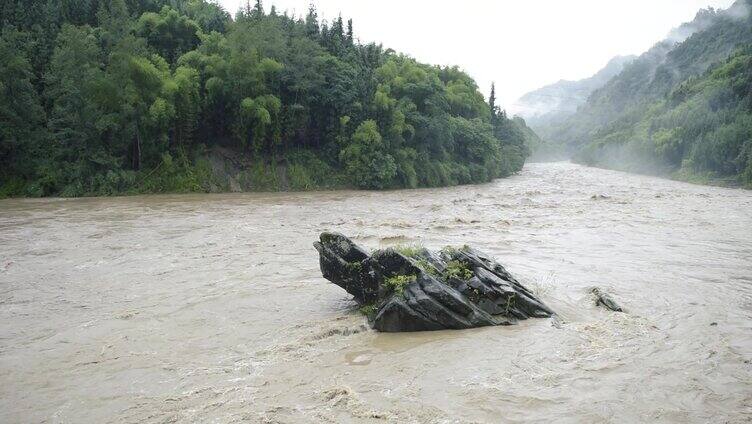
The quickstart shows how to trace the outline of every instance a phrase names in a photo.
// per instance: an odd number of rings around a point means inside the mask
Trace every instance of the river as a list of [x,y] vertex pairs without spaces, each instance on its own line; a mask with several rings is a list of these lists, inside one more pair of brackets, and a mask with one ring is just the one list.
[[[152,196],[113,198],[2,200],[0,208],[0,422],[141,423],[185,422],[336,423],[664,422],[668,423],[749,422],[752,416],[752,191],[695,185],[563,163],[528,164],[521,174],[485,185],[387,192],[338,192]],[[313,242],[322,230],[342,231],[369,249],[414,242],[430,248],[469,244],[493,255],[558,313],[560,318],[529,320],[518,326],[407,334],[381,334],[368,330],[347,293],[321,278]],[[596,286],[606,289],[629,313],[614,313],[595,307],[588,288]]]

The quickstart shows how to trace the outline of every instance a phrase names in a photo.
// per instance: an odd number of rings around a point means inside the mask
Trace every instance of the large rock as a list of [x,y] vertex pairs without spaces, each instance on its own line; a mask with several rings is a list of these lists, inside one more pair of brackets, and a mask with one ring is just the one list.
[[320,241],[313,244],[320,254],[320,265],[323,276],[352,295],[367,311],[372,326],[381,332],[426,331],[448,329],[463,329],[495,325],[512,325],[523,319],[550,317],[555,313],[520,283],[502,266],[487,255],[468,247],[457,249],[445,249],[438,253],[422,249],[408,249],[402,253],[393,249],[378,250],[371,255],[342,234],[334,233],[321,233]]

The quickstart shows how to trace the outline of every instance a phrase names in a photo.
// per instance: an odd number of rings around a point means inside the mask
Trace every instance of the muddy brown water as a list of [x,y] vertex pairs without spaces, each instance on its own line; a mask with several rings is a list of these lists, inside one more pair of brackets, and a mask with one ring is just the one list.
[[[661,422],[673,423],[750,422],[752,411],[752,192],[694,185],[561,163],[527,165],[522,174],[486,185],[410,191],[148,196],[126,198],[10,200],[0,201],[0,422],[141,423],[184,422],[338,423]],[[416,242],[432,248],[468,243],[495,256],[560,314],[560,320],[530,320],[518,326],[412,334],[378,334],[368,329],[347,293],[321,279],[313,242],[323,229],[344,232],[368,248]],[[596,308],[588,291],[594,285],[606,290],[629,311],[624,315]]]

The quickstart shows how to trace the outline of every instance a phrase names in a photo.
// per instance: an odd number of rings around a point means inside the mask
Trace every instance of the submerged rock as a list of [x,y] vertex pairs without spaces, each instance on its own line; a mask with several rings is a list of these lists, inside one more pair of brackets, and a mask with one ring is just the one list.
[[595,297],[595,302],[597,306],[601,306],[612,311],[617,312],[624,312],[621,306],[616,303],[611,297],[608,293],[603,292],[598,288],[594,288],[590,291]]
[[387,332],[425,331],[448,329],[463,329],[495,325],[512,325],[523,319],[551,317],[554,312],[522,285],[501,265],[488,256],[467,246],[457,249],[445,249],[438,253],[423,249],[407,249],[402,252],[392,249],[378,250],[371,255],[340,233],[322,233],[319,242],[313,243],[320,256],[320,268],[325,278],[350,293],[363,307],[373,327],[377,330]]

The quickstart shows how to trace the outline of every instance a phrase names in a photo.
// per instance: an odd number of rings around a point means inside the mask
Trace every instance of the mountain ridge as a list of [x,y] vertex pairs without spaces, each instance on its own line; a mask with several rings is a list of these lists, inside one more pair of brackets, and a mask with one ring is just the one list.
[[702,9],[694,20],[681,26],[682,31],[697,29],[678,43],[670,37],[659,42],[628,65],[602,87],[594,91],[576,113],[539,131],[547,141],[574,155],[576,160],[590,165],[675,176],[685,179],[725,179],[738,180],[744,184],[752,184],[752,132],[748,87],[750,70],[746,55],[752,40],[751,0],[738,0],[726,10]]
[[[590,77],[578,80],[569,80],[563,79],[527,93],[518,100],[516,106],[520,106],[523,110],[517,114],[530,123],[550,115],[556,115],[560,113],[574,113],[579,105],[585,102],[590,94],[620,72],[626,65],[636,58],[633,54],[625,56],[616,56],[609,60],[606,65]],[[579,103],[567,103],[562,100],[574,100]],[[541,107],[541,105],[549,105],[549,107]]]

